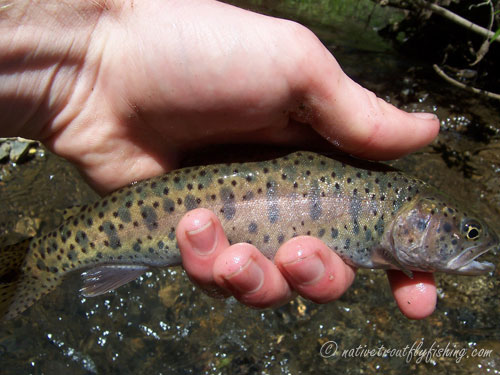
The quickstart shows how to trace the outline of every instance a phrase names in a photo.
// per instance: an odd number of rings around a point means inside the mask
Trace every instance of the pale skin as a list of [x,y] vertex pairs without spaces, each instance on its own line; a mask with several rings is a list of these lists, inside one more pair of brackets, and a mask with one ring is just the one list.
[[[309,145],[321,135],[345,152],[372,159],[395,158],[415,150],[431,141],[439,130],[439,120],[431,114],[408,114],[388,104],[357,84],[344,74],[333,57],[309,30],[295,23],[263,16],[210,0],[154,1],[140,2],[122,1],[104,2],[74,1],[66,3],[58,0],[34,5],[28,1],[20,1],[0,13],[0,105],[0,136],[23,136],[41,140],[49,149],[75,163],[92,186],[103,195],[131,182],[160,174],[176,168],[180,157],[204,145],[246,141],[278,144]],[[259,308],[276,306],[287,302],[297,293],[318,303],[330,302],[340,297],[351,285],[356,272],[317,238],[302,236],[282,244],[273,262],[266,258],[253,245],[241,243],[230,246],[219,222],[212,212],[199,208],[186,214],[177,227],[177,236],[183,257],[183,265],[190,278],[203,289],[213,294],[233,296],[246,305]],[[412,319],[424,318],[433,312],[436,302],[436,288],[431,274],[419,273],[411,280],[398,271],[390,271],[388,278],[396,302],[403,314]]]

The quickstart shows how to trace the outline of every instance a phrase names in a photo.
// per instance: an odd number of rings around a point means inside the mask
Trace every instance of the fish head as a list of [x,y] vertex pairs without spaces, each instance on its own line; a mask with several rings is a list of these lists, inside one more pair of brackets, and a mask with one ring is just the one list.
[[486,224],[477,219],[470,216],[454,202],[439,194],[432,194],[432,196],[418,196],[403,209],[397,217],[390,231],[390,239],[394,253],[395,262],[400,265],[402,270],[416,270],[432,272],[437,271],[449,273],[468,275],[481,275],[494,270],[495,266],[489,262],[482,262],[475,260],[481,255],[499,246],[499,238]]

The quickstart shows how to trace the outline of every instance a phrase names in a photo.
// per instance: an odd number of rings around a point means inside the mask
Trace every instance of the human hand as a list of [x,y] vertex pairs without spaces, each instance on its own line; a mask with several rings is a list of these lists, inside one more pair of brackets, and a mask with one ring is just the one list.
[[[55,45],[39,16],[19,27],[41,29],[36,51],[22,62],[30,66],[43,66],[35,63],[43,57],[51,68],[38,72],[38,80],[26,80],[7,74],[5,90],[0,89],[0,107],[17,104],[7,117],[13,126],[2,133],[41,139],[51,150],[75,163],[93,186],[103,194],[131,182],[163,173],[176,167],[180,155],[212,143],[259,142],[306,145],[315,140],[316,131],[342,150],[361,157],[376,159],[393,158],[414,150],[429,142],[437,133],[440,124],[434,116],[424,114],[412,115],[399,110],[383,101],[348,78],[331,55],[310,31],[295,23],[263,16],[213,1],[157,1],[146,2],[117,2],[98,11],[91,19],[93,27],[74,30],[70,27]],[[293,290],[317,302],[326,302],[339,297],[352,282],[354,271],[320,241],[309,237],[296,238],[281,246],[273,264],[249,244],[229,245],[220,225],[209,213],[197,210],[189,213],[179,225],[177,232],[186,270],[192,279],[206,289],[216,286],[222,294],[232,293],[247,305],[262,307],[277,305],[289,299]],[[396,301],[405,315],[412,318],[423,318],[433,311],[436,298],[435,287],[430,274],[416,274],[414,280],[408,281],[398,273],[390,273],[389,277]],[[196,257],[184,234],[210,224],[217,235],[217,249],[207,257]],[[259,282],[245,265],[250,258],[262,269],[263,283],[258,291],[247,293]],[[306,282],[322,266],[307,265],[307,260],[315,259],[313,253],[323,262],[323,276],[310,283]],[[10,52],[19,53],[15,37],[7,49],[0,53],[0,61]]]

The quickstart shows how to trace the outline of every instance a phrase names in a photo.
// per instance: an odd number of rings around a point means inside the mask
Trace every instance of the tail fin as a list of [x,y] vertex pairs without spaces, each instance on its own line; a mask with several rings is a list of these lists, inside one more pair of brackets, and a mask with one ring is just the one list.
[[30,239],[29,239],[14,245],[10,245],[0,249],[0,319],[2,319],[8,312],[16,293],[17,286],[21,277],[21,267],[29,248]]
[[61,281],[61,276],[52,274],[47,270],[26,265],[29,255],[31,239],[28,239],[17,244],[4,247],[0,251],[0,321],[13,318],[28,308],[36,301],[59,285]]

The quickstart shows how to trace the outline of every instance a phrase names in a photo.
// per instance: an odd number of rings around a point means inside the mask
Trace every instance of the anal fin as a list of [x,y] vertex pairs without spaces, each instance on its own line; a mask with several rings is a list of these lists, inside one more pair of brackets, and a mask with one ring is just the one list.
[[88,297],[94,297],[115,289],[137,278],[149,269],[147,266],[127,265],[105,265],[103,266],[96,267],[82,273],[83,285],[80,291],[83,296]]

